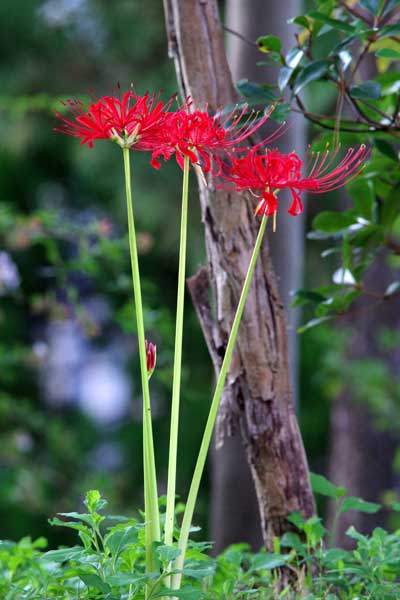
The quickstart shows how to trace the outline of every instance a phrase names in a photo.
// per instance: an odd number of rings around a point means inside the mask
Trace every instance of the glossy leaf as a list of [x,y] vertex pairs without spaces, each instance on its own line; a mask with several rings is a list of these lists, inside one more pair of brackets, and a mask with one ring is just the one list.
[[398,24],[389,25],[382,28],[379,33],[379,38],[382,39],[389,37],[397,36],[400,35],[400,23],[396,23]]
[[383,48],[378,50],[377,49],[376,55],[377,57],[382,58],[386,58],[393,59],[397,60],[400,59],[400,51],[390,48]]
[[279,89],[281,92],[285,89],[291,78],[294,70],[291,68],[285,66],[280,69],[278,76],[278,85]]
[[246,79],[242,79],[237,82],[236,86],[238,90],[244,97],[249,98],[253,98],[265,102],[272,102],[276,100],[275,96],[270,90],[265,88],[261,85],[250,81]]
[[297,332],[301,334],[312,328],[313,328],[333,318],[330,316],[323,316],[316,318],[312,319],[297,329]]
[[386,297],[390,297],[390,296],[399,292],[400,292],[400,281],[395,281],[391,283],[387,288],[384,295]]
[[360,5],[362,6],[372,14],[377,17],[379,6],[379,0],[359,0]]
[[295,69],[299,64],[304,55],[304,51],[303,50],[296,47],[289,50],[285,57],[285,61],[286,65],[292,69]]
[[381,95],[381,87],[379,83],[375,81],[365,81],[364,83],[357,85],[352,86],[350,89],[350,93],[352,97],[357,99],[364,100],[378,100]]
[[332,211],[323,211],[317,215],[314,219],[312,224],[313,228],[319,231],[326,233],[335,233],[346,229],[353,224],[355,221],[354,217],[349,215],[345,213],[336,212]]
[[391,144],[387,141],[382,139],[376,138],[375,137],[374,142],[374,143],[377,149],[384,155],[393,160],[397,162],[399,160],[398,153],[393,145]]
[[321,79],[327,72],[329,68],[331,63],[326,60],[319,60],[313,62],[305,67],[299,74],[296,79],[294,87],[294,93],[297,94],[304,88],[312,82]]
[[342,20],[332,18],[325,14],[321,12],[317,11],[308,12],[308,16],[319,22],[323,23],[330,26],[334,29],[345,32],[350,33],[354,33],[357,31],[355,27]]
[[300,15],[300,16],[287,20],[288,24],[295,24],[300,26],[301,27],[305,28],[309,28],[309,22],[307,18],[307,17]]
[[272,35],[268,35],[257,38],[256,42],[260,51],[265,53],[274,52],[280,53],[281,49],[281,43],[280,39],[276,36]]

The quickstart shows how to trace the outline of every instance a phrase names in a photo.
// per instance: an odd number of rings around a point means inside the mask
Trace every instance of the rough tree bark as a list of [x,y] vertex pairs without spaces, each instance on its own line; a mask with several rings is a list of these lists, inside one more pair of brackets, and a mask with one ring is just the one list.
[[[261,545],[261,533],[254,488],[247,484],[251,477],[240,436],[234,436],[225,440],[223,447],[212,451],[211,539],[215,542],[214,550],[216,554],[231,543],[246,541],[256,548]],[[288,18],[301,13],[302,0],[288,0],[276,10],[276,4],[262,0],[225,0],[226,47],[228,61],[234,82],[244,78],[261,83],[276,84],[277,69],[256,64],[263,58],[255,42],[257,37],[268,34],[277,35],[282,41],[283,51],[288,50],[294,43],[294,28],[287,25]],[[295,219],[288,218],[283,209],[290,200],[283,193],[281,211],[276,235],[270,235],[269,244],[274,270],[277,275],[278,290],[283,302],[288,329],[289,363],[294,402],[297,407],[298,369],[298,334],[299,310],[289,308],[292,298],[289,292],[302,287],[305,228],[305,215]],[[284,135],[274,143],[282,152],[290,152],[294,149],[300,153],[305,150],[305,119],[291,119],[290,126]],[[239,491],[236,483],[239,479],[241,483]],[[230,519],[223,518],[229,511]]]
[[[273,537],[290,529],[285,517],[297,509],[309,518],[314,512],[314,502],[309,482],[307,462],[293,406],[288,363],[287,335],[282,303],[279,297],[267,245],[264,243],[261,259],[258,263],[244,314],[220,411],[220,429],[228,433],[240,430],[257,492],[264,543],[270,547]],[[190,280],[189,287],[216,371],[219,369],[257,232],[257,223],[253,215],[253,203],[241,195],[216,190],[210,181],[207,188],[200,183],[200,199],[209,265]],[[164,0],[170,54],[175,60],[177,75],[183,96],[191,95],[197,107],[208,103],[211,111],[233,103],[237,100],[225,54],[223,35],[215,0]],[[208,288],[212,285],[214,305],[212,312],[208,300]]]

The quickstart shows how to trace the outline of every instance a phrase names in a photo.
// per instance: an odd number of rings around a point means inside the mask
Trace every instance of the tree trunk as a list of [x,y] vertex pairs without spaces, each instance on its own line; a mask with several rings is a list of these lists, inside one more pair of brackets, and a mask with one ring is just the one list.
[[[255,490],[247,483],[250,476],[248,464],[244,457],[244,449],[239,436],[235,436],[225,441],[224,445],[212,454],[211,538],[215,541],[216,554],[230,543],[246,541],[254,548],[260,547],[261,535],[259,520],[255,506]],[[282,40],[283,50],[287,51],[294,42],[293,29],[287,26],[287,19],[301,13],[301,1],[289,0],[277,11],[273,4],[260,0],[226,0],[225,20],[228,62],[235,82],[245,78],[255,82],[272,84],[276,83],[277,70],[257,65],[261,55],[255,41],[260,35],[275,34]],[[289,218],[282,212],[276,235],[270,235],[269,243],[274,270],[277,275],[278,290],[284,306],[288,329],[289,364],[293,396],[297,407],[298,371],[298,339],[297,330],[299,318],[299,309],[290,309],[291,297],[290,292],[302,286],[304,246],[304,225],[305,215],[295,219]],[[294,120],[285,135],[275,143],[282,152],[290,152],[294,149],[302,153],[305,148],[305,119]],[[231,514],[236,516],[231,519],[222,519],[221,515],[227,515],[228,509]],[[240,489],[233,495],[231,489],[237,488],[240,480]],[[245,521],[236,517],[247,513]],[[283,205],[287,199],[283,196]]]
[[[257,492],[264,542],[270,548],[274,536],[280,535],[290,528],[286,516],[297,509],[309,518],[314,512],[314,502],[309,482],[307,462],[293,407],[288,363],[287,334],[282,304],[279,297],[266,243],[255,271],[251,293],[248,298],[220,410],[220,430],[230,433],[240,430]],[[253,203],[239,194],[216,191],[211,182],[206,189],[200,182],[200,197],[208,260],[208,269],[203,268],[190,282],[190,290],[216,370],[220,368],[234,315],[256,237],[257,222],[253,215]],[[226,59],[222,31],[215,0],[165,0],[166,17],[170,55],[174,57],[178,78],[183,96],[191,95],[196,105],[201,107],[208,103],[211,110],[236,102],[236,96]],[[212,314],[208,301],[208,286],[212,285],[214,304]]]

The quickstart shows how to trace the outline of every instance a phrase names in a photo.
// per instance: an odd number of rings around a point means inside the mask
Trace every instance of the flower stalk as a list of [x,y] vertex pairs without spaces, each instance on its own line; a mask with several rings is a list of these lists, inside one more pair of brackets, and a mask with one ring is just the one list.
[[165,545],[171,545],[173,540],[175,505],[178,438],[180,395],[182,352],[183,321],[184,311],[185,275],[186,260],[187,232],[188,198],[189,168],[190,166],[189,157],[185,155],[184,160],[181,217],[180,241],[176,319],[176,322],[172,398],[170,432],[169,452],[167,498],[166,505],[165,534]]
[[175,562],[174,569],[180,571],[173,576],[173,589],[179,589],[182,576],[181,572],[184,564],[185,557],[191,524],[200,484],[217,416],[221,398],[223,391],[237,335],[257,260],[268,220],[268,216],[264,213],[261,223],[251,258],[239,301],[221,368],[218,378],[205,429],[190,488],[182,523],[178,546],[181,552]]
[[148,573],[154,570],[154,563],[152,547],[152,542],[160,540],[160,527],[157,486],[151,411],[147,365],[146,343],[145,336],[140,278],[132,199],[130,163],[130,152],[128,148],[123,148],[128,223],[129,241],[134,296],[137,326],[137,330],[143,399],[143,448],[144,482],[146,528],[146,569]]

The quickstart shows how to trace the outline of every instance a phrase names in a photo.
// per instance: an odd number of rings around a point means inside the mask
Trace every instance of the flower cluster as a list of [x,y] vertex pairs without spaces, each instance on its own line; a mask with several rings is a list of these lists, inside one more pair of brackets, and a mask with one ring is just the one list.
[[165,125],[168,115],[168,110],[172,103],[173,98],[165,105],[154,96],[145,95],[140,97],[132,89],[121,95],[119,91],[118,96],[105,96],[90,103],[87,108],[83,102],[76,100],[70,100],[64,105],[72,115],[72,120],[57,112],[56,116],[62,124],[56,130],[81,139],[81,144],[87,144],[92,149],[94,140],[109,139],[116,142],[122,147],[134,147],[138,150],[153,150],[161,130]]
[[256,150],[250,150],[242,157],[237,155],[232,158],[230,167],[225,174],[225,185],[231,183],[236,191],[250,190],[255,194],[259,194],[261,198],[254,213],[259,214],[274,215],[278,208],[277,192],[286,189],[290,191],[292,198],[288,211],[292,216],[299,216],[303,211],[303,204],[299,194],[304,193],[318,194],[334,190],[345,184],[358,174],[368,154],[366,147],[362,145],[356,150],[350,148],[340,162],[334,167],[339,149],[332,152],[327,147],[323,153],[311,154],[305,167],[303,162],[295,152],[284,154],[276,150],[271,150],[261,153]]
[[125,93],[93,100],[88,107],[78,100],[70,100],[64,105],[72,115],[72,119],[60,114],[56,114],[61,124],[56,130],[81,139],[81,143],[92,147],[95,140],[105,139],[112,140],[122,147],[151,153],[151,165],[158,170],[161,165],[160,159],[168,160],[174,155],[179,166],[183,169],[185,156],[203,174],[213,170],[213,175],[220,178],[219,187],[240,191],[249,190],[260,198],[255,214],[275,215],[278,209],[277,192],[287,188],[293,198],[288,210],[290,215],[297,216],[303,212],[303,205],[300,195],[305,192],[316,194],[327,192],[340,187],[358,174],[368,154],[365,146],[348,150],[343,158],[336,164],[338,149],[332,152],[327,148],[323,153],[311,154],[306,165],[295,152],[284,154],[274,149],[265,149],[276,135],[248,149],[240,146],[264,124],[271,112],[246,114],[246,107],[234,110],[227,114],[210,115],[207,110],[195,110],[190,98],[174,112],[170,110],[174,97],[164,104],[159,100],[158,96],[146,94],[141,97],[132,90]]

